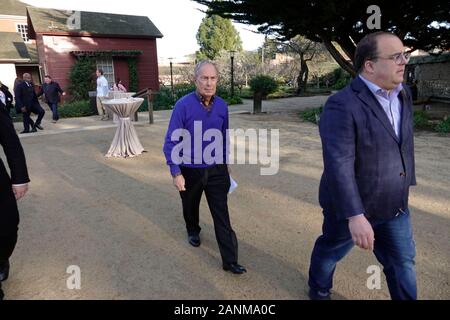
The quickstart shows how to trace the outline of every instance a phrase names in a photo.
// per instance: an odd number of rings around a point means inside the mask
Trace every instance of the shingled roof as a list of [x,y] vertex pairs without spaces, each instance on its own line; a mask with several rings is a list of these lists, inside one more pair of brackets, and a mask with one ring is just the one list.
[[1,7],[0,14],[5,15],[22,16],[26,16],[26,9],[29,5],[18,0],[0,0],[0,5]]
[[62,10],[27,7],[29,22],[31,29],[30,34],[33,38],[35,33],[48,34],[75,34],[95,36],[103,36],[130,37],[137,38],[141,37],[146,38],[160,38],[164,36],[161,33],[151,21],[148,17],[94,12],[80,11],[76,13],[80,19],[79,27],[73,29],[69,28],[68,22],[75,11]]
[[0,43],[2,44],[0,47],[0,61],[5,62],[5,61],[16,62],[37,62],[37,54],[35,45],[25,44],[20,34],[16,32],[0,32]]

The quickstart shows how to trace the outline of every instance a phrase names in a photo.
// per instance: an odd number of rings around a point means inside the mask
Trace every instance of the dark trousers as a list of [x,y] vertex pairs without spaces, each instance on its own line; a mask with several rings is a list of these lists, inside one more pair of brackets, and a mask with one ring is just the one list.
[[7,173],[6,169],[0,159],[0,263],[6,261],[11,255],[15,247],[17,239],[17,235],[19,220],[19,214],[15,197],[12,189],[11,180]]
[[15,248],[17,241],[17,232],[14,233],[8,236],[0,236],[0,264],[2,264],[8,260],[11,256]]
[[[383,266],[390,294],[393,300],[417,300],[417,294],[415,264],[415,249],[409,209],[393,218],[380,220],[369,220],[374,231],[375,240],[374,245],[374,253],[377,259]],[[331,289],[333,276],[337,262],[343,258],[351,249],[354,245],[348,226],[348,220],[337,220],[326,214],[323,225],[323,234],[317,239],[312,253],[309,274],[309,285],[312,289],[326,292]],[[360,285],[365,286],[366,282]]]
[[[45,114],[45,110],[38,104],[34,104],[29,108],[28,108],[26,112],[22,112],[23,116],[24,131],[28,131],[30,130],[30,126],[34,128],[34,125],[40,125],[41,121]],[[38,116],[35,122],[31,119],[31,113],[33,113],[37,115]]]
[[58,121],[59,119],[58,109],[58,104],[59,103],[55,102],[54,103],[48,102],[48,105],[52,112],[52,118],[54,121]]
[[199,234],[201,229],[199,225],[199,207],[201,198],[204,190],[204,192],[213,218],[215,233],[223,263],[229,264],[238,262],[238,248],[237,239],[235,234],[231,227],[227,202],[227,197],[230,186],[230,179],[227,167],[226,165],[215,165],[207,168],[193,168],[181,167],[181,172],[185,180],[186,191],[180,192],[183,208],[183,213],[188,234],[193,235]]

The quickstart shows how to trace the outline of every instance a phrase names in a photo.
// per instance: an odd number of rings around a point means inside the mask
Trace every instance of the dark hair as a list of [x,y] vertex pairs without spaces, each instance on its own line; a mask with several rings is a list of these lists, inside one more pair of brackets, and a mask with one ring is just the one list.
[[99,68],[97,69],[102,76],[104,73],[103,69]]
[[365,61],[370,60],[375,60],[377,55],[378,48],[377,43],[377,38],[380,36],[387,35],[396,37],[396,35],[392,33],[383,31],[376,31],[378,32],[371,33],[366,35],[361,39],[357,45],[355,52],[354,61],[354,66],[358,73],[361,73],[363,70]]
[[45,75],[44,78],[48,78],[51,79],[53,78],[49,75]]
[[121,81],[121,79],[119,78],[118,79],[117,77],[116,82],[118,85]]

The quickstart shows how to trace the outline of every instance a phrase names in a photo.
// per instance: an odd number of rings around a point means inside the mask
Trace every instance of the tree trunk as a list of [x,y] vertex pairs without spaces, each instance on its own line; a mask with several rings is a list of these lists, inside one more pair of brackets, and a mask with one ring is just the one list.
[[356,70],[354,69],[353,64],[347,61],[342,55],[326,37],[322,36],[320,36],[325,46],[329,52],[338,64],[354,78],[357,74]]
[[255,92],[254,95],[253,114],[257,114],[261,113],[262,107],[262,100],[263,94],[260,92]]
[[299,74],[297,78],[297,89],[296,94],[300,94],[306,92],[306,88],[309,71],[309,69],[306,61],[303,54],[300,54],[301,61],[301,65]]

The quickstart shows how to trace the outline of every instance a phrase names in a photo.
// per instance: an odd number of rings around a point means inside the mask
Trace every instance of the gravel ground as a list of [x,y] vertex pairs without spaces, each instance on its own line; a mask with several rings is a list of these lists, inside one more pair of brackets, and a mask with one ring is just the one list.
[[[248,274],[236,276],[222,270],[211,217],[204,198],[201,207],[202,245],[195,249],[187,243],[179,196],[173,186],[161,150],[169,112],[156,113],[156,124],[146,126],[144,113],[136,128],[146,153],[133,159],[104,158],[115,131],[114,125],[97,122],[97,117],[63,120],[56,125],[47,123],[44,132],[22,138],[32,181],[29,193],[20,203],[21,221],[18,246],[11,260],[11,278],[3,284],[8,299],[306,299],[307,275],[311,250],[315,240],[320,233],[322,219],[317,194],[322,167],[321,148],[317,127],[298,118],[297,111],[307,106],[323,104],[325,97],[318,98],[286,99],[265,104],[269,113],[256,116],[237,112],[248,110],[248,104],[231,110],[230,123],[232,128],[271,128],[280,130],[280,166],[278,174],[271,176],[260,176],[260,165],[232,165],[232,176],[240,185],[229,198],[231,220],[239,241],[239,262],[248,268]],[[410,201],[417,249],[417,272],[419,299],[450,299],[450,139],[431,133],[417,133],[416,138],[416,162],[418,186],[411,189]],[[379,264],[372,254],[356,248],[337,266],[333,290],[335,299],[390,299],[384,277],[379,290],[369,290],[366,286],[368,266]],[[72,264],[81,268],[81,290],[67,289],[68,269]]]

